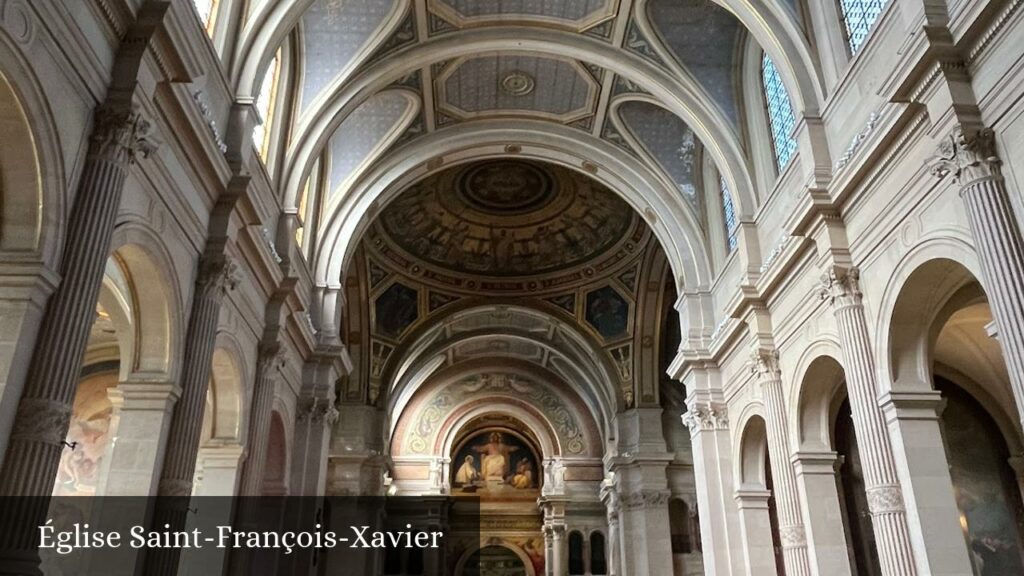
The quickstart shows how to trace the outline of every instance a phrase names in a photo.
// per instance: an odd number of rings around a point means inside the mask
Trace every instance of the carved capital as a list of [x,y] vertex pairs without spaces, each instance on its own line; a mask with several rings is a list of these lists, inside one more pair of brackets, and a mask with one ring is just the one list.
[[869,511],[872,516],[887,514],[902,513],[905,511],[905,507],[900,487],[895,485],[888,485],[884,486],[879,486],[866,489],[866,493]]
[[942,140],[932,161],[931,174],[938,178],[944,178],[949,175],[953,176],[954,181],[965,187],[977,180],[1001,175],[1001,161],[996,154],[994,133],[990,128],[966,129],[961,125],[957,125],[950,134]]
[[25,440],[59,446],[65,439],[70,422],[72,411],[72,406],[57,401],[44,398],[23,398],[19,404],[11,435],[11,439]]
[[283,348],[280,344],[274,344],[261,347],[257,361],[256,368],[257,380],[271,375],[273,370],[285,367],[285,356]]
[[201,260],[199,274],[197,280],[198,295],[205,298],[221,299],[226,293],[235,289],[240,281],[240,274],[239,267],[230,256],[223,255],[205,257]]
[[862,293],[859,286],[859,268],[843,268],[833,267],[822,276],[819,291],[819,297],[831,305],[847,306],[860,304],[862,299]]
[[779,355],[777,350],[773,348],[758,348],[751,353],[751,372],[760,379],[779,379],[781,376],[781,370],[779,366]]
[[307,421],[316,424],[326,423],[329,427],[338,420],[339,412],[332,402],[324,398],[308,397],[300,400],[298,416],[299,421]]
[[691,434],[695,434],[702,431],[721,430],[727,430],[729,425],[728,415],[726,406],[720,403],[706,402],[692,402],[688,404],[688,411],[682,415],[682,421],[690,430]]
[[135,110],[127,110],[111,106],[101,106],[96,113],[95,124],[90,139],[90,156],[128,165],[134,163],[138,156],[147,157],[155,151],[157,146],[149,137],[152,128],[150,122]]

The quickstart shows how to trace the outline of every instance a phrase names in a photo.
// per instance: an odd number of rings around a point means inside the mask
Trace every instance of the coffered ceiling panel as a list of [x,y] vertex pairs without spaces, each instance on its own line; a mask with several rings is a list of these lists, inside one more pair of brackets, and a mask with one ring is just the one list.
[[600,87],[587,69],[575,61],[519,55],[491,55],[459,60],[448,64],[435,81],[439,111],[453,118],[463,120],[483,116],[506,115],[530,115],[561,122],[571,122],[593,114]]

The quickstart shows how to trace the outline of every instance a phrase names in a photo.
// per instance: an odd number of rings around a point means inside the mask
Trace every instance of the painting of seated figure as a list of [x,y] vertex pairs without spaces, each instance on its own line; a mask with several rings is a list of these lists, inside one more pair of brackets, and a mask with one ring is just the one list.
[[518,436],[504,431],[490,430],[478,432],[460,445],[452,459],[452,483],[453,493],[494,494],[505,494],[523,491],[535,491],[539,489],[539,470],[538,461],[531,447]]

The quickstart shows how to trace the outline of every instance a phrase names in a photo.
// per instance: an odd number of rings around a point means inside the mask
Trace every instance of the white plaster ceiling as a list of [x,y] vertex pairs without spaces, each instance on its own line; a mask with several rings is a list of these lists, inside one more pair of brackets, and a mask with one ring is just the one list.
[[463,120],[485,116],[522,115],[538,117],[561,122],[569,122],[594,114],[600,86],[587,69],[576,61],[514,54],[496,54],[459,60],[448,64],[439,75],[435,85],[439,111],[453,118]]
[[618,0],[429,0],[429,7],[437,15],[457,27],[477,25],[490,22],[534,22],[566,26],[579,30],[595,24],[614,16],[617,8]]

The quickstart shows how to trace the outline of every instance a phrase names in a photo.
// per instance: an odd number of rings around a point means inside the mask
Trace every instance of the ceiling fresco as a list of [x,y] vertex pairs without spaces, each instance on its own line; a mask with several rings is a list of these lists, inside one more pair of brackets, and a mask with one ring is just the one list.
[[517,277],[550,274],[580,266],[608,255],[630,239],[639,223],[635,212],[614,193],[587,178],[565,169],[519,160],[498,160],[477,163],[444,171],[413,186],[390,204],[381,214],[376,227],[378,248],[387,244],[398,248],[408,259],[417,260],[453,275],[477,275],[491,277]]

